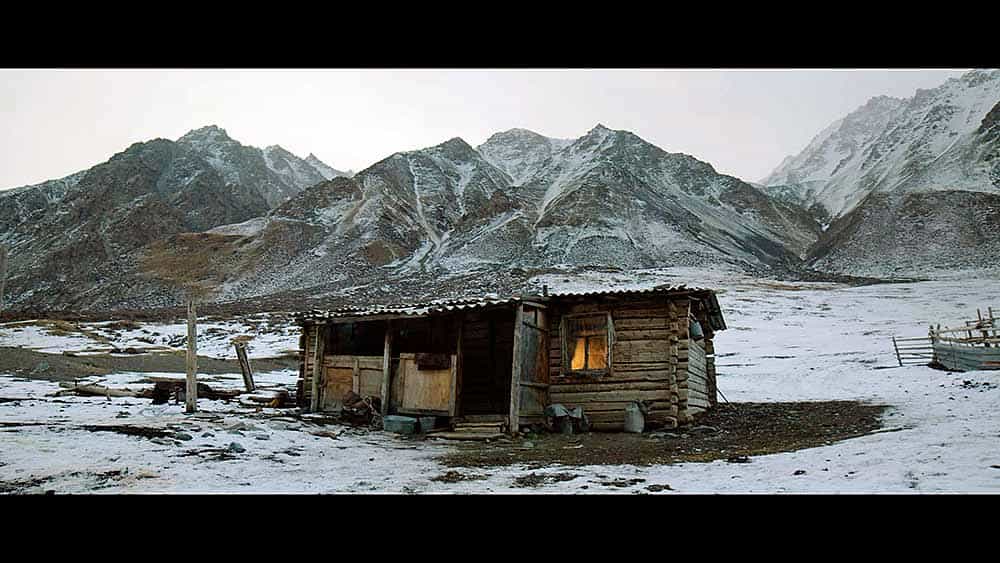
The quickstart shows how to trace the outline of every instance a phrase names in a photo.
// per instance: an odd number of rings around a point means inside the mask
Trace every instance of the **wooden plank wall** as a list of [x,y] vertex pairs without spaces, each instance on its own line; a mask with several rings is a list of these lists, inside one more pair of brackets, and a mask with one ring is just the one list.
[[[687,301],[676,303],[660,298],[603,303],[583,303],[552,311],[551,332],[549,342],[550,402],[562,404],[570,408],[582,406],[596,430],[619,430],[623,428],[625,405],[634,400],[651,401],[651,409],[646,418],[651,422],[675,427],[681,415],[678,382],[681,348],[687,337]],[[562,314],[611,311],[614,334],[611,375],[596,378],[563,375],[560,324]],[[686,346],[682,355],[686,361]]]
[[717,395],[718,397],[716,374],[715,368],[714,343],[712,337],[707,337],[704,342],[705,348],[705,357],[708,392],[708,402],[711,407],[717,406]]
[[[363,396],[381,397],[382,356],[325,355],[323,359],[324,377],[322,381],[323,389],[320,395],[322,402],[318,409],[323,410],[340,408],[343,396],[351,389]],[[297,405],[304,407],[310,406],[312,399],[312,378],[314,371],[315,342],[317,325],[308,325],[302,332],[299,343],[299,354],[300,358],[299,377],[297,384]]]
[[948,369],[964,371],[1000,369],[1000,347],[969,346],[947,343],[935,340],[933,346],[936,359]]
[[364,397],[381,397],[381,383],[383,375],[382,364],[383,360],[382,356],[327,355],[323,359],[324,377],[324,388],[320,410],[335,410],[341,408],[344,395],[350,390]]
[[[412,413],[435,412],[439,414],[447,414],[451,403],[451,384],[453,371],[457,362],[457,355],[451,355],[452,366],[444,369],[418,369],[414,353],[401,353],[396,377],[401,381],[402,390],[399,395],[394,397],[392,401],[396,408],[397,412]],[[380,365],[383,358],[378,358]]]
[[315,325],[307,325],[303,330],[300,339],[300,367],[299,380],[297,390],[298,394],[297,398],[297,402],[300,407],[309,407],[311,400],[312,375],[314,372],[313,368],[314,362],[314,348],[317,326]]
[[687,415],[692,416],[710,408],[708,397],[709,389],[705,358],[705,351],[700,341],[690,340],[688,344],[687,367],[687,376],[685,380],[685,384],[681,389],[681,394],[687,404]]

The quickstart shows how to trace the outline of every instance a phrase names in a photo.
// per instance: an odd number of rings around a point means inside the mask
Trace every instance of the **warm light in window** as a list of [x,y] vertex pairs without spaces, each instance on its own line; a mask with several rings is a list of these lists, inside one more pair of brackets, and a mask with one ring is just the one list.
[[602,336],[592,337],[588,338],[588,369],[605,369],[607,366],[607,341],[606,336]]
[[570,370],[595,370],[608,369],[608,332],[607,319],[605,315],[567,319],[567,346],[570,357]]
[[586,349],[586,338],[576,338],[571,363],[571,369],[577,370],[581,369],[585,369]]

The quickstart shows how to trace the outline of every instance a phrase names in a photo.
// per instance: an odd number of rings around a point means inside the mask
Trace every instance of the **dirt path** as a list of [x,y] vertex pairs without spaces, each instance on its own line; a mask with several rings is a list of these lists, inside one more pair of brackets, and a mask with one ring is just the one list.
[[881,427],[881,416],[886,406],[853,401],[721,404],[689,427],[674,430],[639,434],[615,433],[593,433],[576,435],[542,434],[488,443],[478,442],[457,443],[458,451],[441,457],[440,461],[451,467],[489,467],[522,464],[537,468],[558,464],[571,466],[628,464],[642,466],[724,459],[734,463],[749,463],[749,457],[821,446],[870,433]]
[[[23,348],[9,347],[0,347],[0,373],[9,373],[32,379],[55,381],[67,381],[75,378],[96,375],[103,375],[115,372],[152,372],[185,373],[185,352],[148,353],[127,356],[95,355],[77,356],[43,353]],[[240,373],[240,366],[236,360],[223,360],[198,356],[198,372],[207,374]],[[255,373],[298,368],[298,358],[284,357],[269,359],[253,359],[252,364]]]

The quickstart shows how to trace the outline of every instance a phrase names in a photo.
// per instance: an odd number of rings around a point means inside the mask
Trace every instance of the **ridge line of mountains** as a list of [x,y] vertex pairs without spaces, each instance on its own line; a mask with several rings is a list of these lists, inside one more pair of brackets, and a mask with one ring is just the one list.
[[554,139],[520,128],[497,133],[476,148],[457,137],[425,149],[395,153],[354,174],[334,169],[311,154],[305,160],[276,145],[262,149],[241,145],[215,125],[197,129],[174,141],[159,139],[134,144],[102,164],[57,180],[0,192],[0,243],[10,249],[6,304],[13,310],[104,311],[178,306],[192,290],[215,302],[266,302],[294,308],[320,300],[328,302],[423,299],[518,291],[539,274],[609,269],[631,270],[677,266],[735,269],[766,275],[918,276],[946,270],[1000,266],[1000,70],[971,72],[905,100],[880,96],[826,128],[799,154],[787,158],[759,184],[719,173],[709,164],[685,154],[667,152],[631,133],[599,125],[577,139]]

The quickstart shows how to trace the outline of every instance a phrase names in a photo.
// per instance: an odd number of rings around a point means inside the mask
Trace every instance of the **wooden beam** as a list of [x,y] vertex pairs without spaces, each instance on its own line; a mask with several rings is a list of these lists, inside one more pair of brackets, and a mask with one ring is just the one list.
[[324,368],[325,340],[326,325],[318,324],[316,327],[316,333],[314,351],[314,359],[312,379],[312,392],[310,406],[310,412],[318,412],[321,407],[322,381]]
[[187,339],[186,368],[186,381],[185,400],[186,406],[185,411],[188,413],[193,413],[197,411],[197,384],[196,380],[197,362],[197,344],[196,311],[193,299],[189,297],[188,304]]
[[235,342],[234,346],[236,350],[237,358],[243,378],[246,392],[255,392],[255,387],[252,370],[246,350],[246,344],[243,342]]
[[8,255],[8,251],[4,245],[0,245],[0,312],[2,312],[4,308],[4,292],[7,269]]
[[452,378],[450,386],[449,409],[449,416],[457,416],[460,403],[461,384],[462,376],[462,362],[463,358],[462,349],[462,344],[464,321],[464,314],[459,314],[457,318],[457,333],[456,352],[451,374]]
[[360,393],[360,360],[357,356],[353,358],[352,373],[352,391],[355,393]]
[[391,374],[391,358],[392,336],[393,327],[391,322],[387,321],[386,325],[384,341],[383,366],[383,375],[381,389],[381,412],[382,416],[387,415],[389,410]]
[[519,430],[518,421],[520,397],[520,385],[522,361],[521,355],[523,327],[523,307],[518,306],[514,326],[514,336],[512,356],[511,383],[510,407],[509,422],[510,432],[515,435]]

